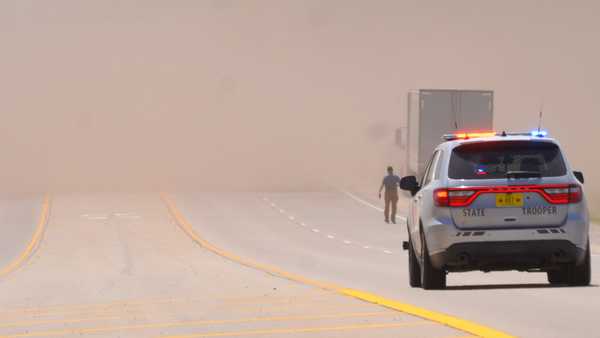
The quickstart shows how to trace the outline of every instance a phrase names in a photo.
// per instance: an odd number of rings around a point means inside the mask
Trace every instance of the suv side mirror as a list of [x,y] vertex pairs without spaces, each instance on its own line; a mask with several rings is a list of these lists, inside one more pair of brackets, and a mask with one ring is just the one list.
[[574,171],[573,173],[576,178],[583,184],[584,184],[584,176],[582,172],[580,171]]
[[403,190],[409,191],[412,195],[415,195],[418,190],[420,189],[419,185],[415,176],[406,176],[401,179],[400,184],[400,188]]

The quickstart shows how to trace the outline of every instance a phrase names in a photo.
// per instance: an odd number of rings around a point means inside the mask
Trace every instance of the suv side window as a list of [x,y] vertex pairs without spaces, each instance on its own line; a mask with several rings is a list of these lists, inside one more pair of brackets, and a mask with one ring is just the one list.
[[432,180],[439,180],[440,178],[441,173],[442,157],[444,153],[442,152],[444,151],[439,151],[439,153],[437,157],[436,163],[434,168],[435,168],[434,174],[431,176],[433,177]]
[[427,184],[434,180],[437,172],[438,172],[438,165],[440,157],[441,152],[437,150],[434,154],[431,164],[431,166],[426,179],[426,184]]
[[436,151],[432,156],[430,160],[429,161],[424,174],[421,180],[420,185],[422,187],[426,186],[431,180],[431,173],[435,170],[433,170],[435,162],[437,162],[436,159],[438,157],[439,151]]

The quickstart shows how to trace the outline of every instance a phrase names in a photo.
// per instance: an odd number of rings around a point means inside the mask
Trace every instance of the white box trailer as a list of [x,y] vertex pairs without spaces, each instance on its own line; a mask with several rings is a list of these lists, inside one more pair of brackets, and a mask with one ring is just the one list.
[[493,130],[493,91],[485,90],[459,90],[437,89],[421,89],[408,92],[408,104],[406,138],[404,174],[421,176],[435,147],[442,142],[442,136],[447,133],[456,132],[480,131]]

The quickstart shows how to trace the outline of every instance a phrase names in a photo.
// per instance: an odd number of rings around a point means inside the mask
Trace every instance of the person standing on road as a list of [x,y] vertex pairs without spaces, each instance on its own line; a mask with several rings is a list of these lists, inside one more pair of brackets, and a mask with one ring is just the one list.
[[390,207],[391,209],[391,222],[395,224],[396,222],[396,217],[398,198],[399,200],[398,190],[400,182],[400,178],[396,175],[394,173],[393,167],[389,166],[387,169],[388,175],[384,177],[381,186],[379,190],[379,197],[381,200],[381,194],[383,189],[385,188],[384,198],[385,204],[385,208],[384,212],[385,218],[385,222],[389,224],[390,218]]

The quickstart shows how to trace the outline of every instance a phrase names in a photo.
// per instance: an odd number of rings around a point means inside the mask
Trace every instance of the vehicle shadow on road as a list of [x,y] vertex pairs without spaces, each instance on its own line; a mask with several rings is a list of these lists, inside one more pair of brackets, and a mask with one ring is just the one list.
[[531,289],[554,288],[595,288],[599,285],[593,284],[586,286],[578,286],[558,285],[554,285],[543,283],[531,283],[529,284],[498,284],[476,285],[467,285],[451,286],[447,286],[445,290],[481,290],[504,289]]

